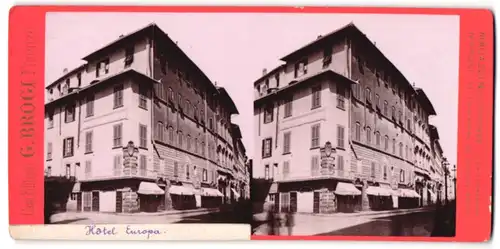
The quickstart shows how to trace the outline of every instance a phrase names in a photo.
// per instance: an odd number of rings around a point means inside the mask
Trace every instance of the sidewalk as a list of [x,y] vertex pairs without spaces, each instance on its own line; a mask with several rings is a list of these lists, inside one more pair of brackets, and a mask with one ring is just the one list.
[[[406,209],[396,209],[392,210],[374,211],[364,211],[349,213],[331,213],[327,214],[323,213],[297,213],[295,214],[323,217],[361,217],[384,216],[389,216],[419,212],[423,212],[429,210],[433,210],[435,207],[420,207],[422,208]],[[267,216],[267,212],[261,212],[263,213],[254,214],[254,217],[260,220],[265,220]]]
[[[404,209],[381,211],[371,211],[352,213],[315,214],[307,213],[298,213],[294,215],[295,225],[293,228],[293,235],[309,235],[320,234],[333,231],[368,223],[376,219],[407,214],[423,212],[430,210],[432,210],[432,207],[423,207],[425,208]],[[267,234],[268,228],[268,224],[264,223],[255,228],[255,235],[263,235]],[[254,219],[261,221],[265,221],[266,217],[266,213],[262,213],[254,215]],[[281,234],[287,234],[287,228],[283,226],[278,229]]]
[[183,210],[172,210],[160,212],[150,213],[143,212],[137,213],[117,213],[95,212],[68,212],[58,213],[51,216],[51,223],[69,223],[74,221],[83,220],[92,220],[111,221],[120,220],[120,218],[136,218],[145,217],[143,218],[152,217],[150,218],[159,217],[163,217],[183,215],[192,214],[190,215],[218,212],[220,208],[199,208],[201,209]]

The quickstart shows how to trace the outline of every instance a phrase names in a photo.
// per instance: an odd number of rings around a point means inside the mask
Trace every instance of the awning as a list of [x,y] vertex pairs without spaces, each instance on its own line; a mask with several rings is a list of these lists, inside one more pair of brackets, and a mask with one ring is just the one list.
[[165,194],[164,190],[161,189],[156,183],[150,182],[141,182],[138,189],[137,193],[147,195],[161,195]]
[[233,193],[236,199],[239,199],[240,198],[240,194],[233,188],[231,188],[231,190]]
[[77,193],[81,191],[81,184],[82,183],[78,182],[74,184],[72,191],[72,193]]
[[366,190],[367,194],[369,195],[376,196],[390,196],[392,195],[391,191],[385,188],[373,186],[369,186]]
[[170,185],[169,192],[170,194],[181,195],[194,195],[194,189],[190,187],[179,185],[172,185],[171,187]]
[[415,190],[411,189],[399,189],[399,197],[414,198],[420,198],[420,196]]
[[203,196],[218,197],[222,197],[223,195],[218,189],[208,188],[202,188],[202,194]]
[[274,182],[273,182],[270,187],[269,194],[273,194],[278,193],[278,183]]
[[353,184],[349,183],[339,182],[337,185],[335,192],[335,194],[340,195],[361,195],[361,191],[358,190]]

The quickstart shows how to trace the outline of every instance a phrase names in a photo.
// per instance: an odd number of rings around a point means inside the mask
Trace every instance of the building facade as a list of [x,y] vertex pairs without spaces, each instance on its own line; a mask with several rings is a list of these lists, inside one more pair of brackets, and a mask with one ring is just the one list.
[[433,185],[432,170],[434,166],[442,167],[432,160],[429,117],[436,114],[434,108],[422,89],[416,88],[400,72],[355,25],[351,23],[306,45],[282,58],[283,64],[269,72],[264,70],[263,74],[254,84],[255,99],[254,104],[254,126],[256,130],[256,150],[261,153],[254,158],[253,177],[272,180],[268,200],[281,210],[290,209],[297,212],[326,213],[416,207],[435,203],[437,199]]
[[76,178],[76,183],[67,208],[83,211],[127,212],[216,207],[224,203],[230,203],[248,195],[249,172],[245,164],[246,156],[241,134],[237,125],[231,122],[231,116],[238,114],[238,110],[226,90],[213,84],[188,56],[154,23],[130,34],[121,36],[116,40],[84,57],[85,64],[69,72],[65,70],[62,77],[47,86],[45,143],[46,175],[60,175]]

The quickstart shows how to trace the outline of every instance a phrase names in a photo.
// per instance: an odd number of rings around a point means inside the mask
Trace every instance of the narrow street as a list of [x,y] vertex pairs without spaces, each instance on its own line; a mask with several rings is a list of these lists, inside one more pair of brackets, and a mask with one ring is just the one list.
[[[294,214],[295,224],[290,235],[315,235],[336,236],[340,235],[359,236],[422,236],[426,237],[431,236],[452,236],[454,233],[454,224],[448,220],[446,216],[438,214],[436,210],[432,208],[420,209],[408,210],[401,212],[386,213],[380,214],[373,213],[319,215],[309,214]],[[254,220],[254,235],[264,235],[268,233],[268,226],[262,219],[262,215]],[[288,228],[283,226],[279,230],[279,235],[288,235]]]

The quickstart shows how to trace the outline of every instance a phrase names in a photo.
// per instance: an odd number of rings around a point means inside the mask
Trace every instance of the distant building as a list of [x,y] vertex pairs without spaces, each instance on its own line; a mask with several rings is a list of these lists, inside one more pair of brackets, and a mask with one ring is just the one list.
[[254,119],[256,150],[260,154],[254,158],[253,177],[273,180],[267,200],[273,202],[283,211],[290,207],[293,211],[317,213],[346,212],[369,209],[373,210],[414,207],[431,204],[436,200],[435,188],[430,186],[432,169],[439,165],[439,160],[433,165],[428,117],[436,114],[430,101],[422,89],[415,88],[402,74],[356,26],[352,23],[324,36],[319,36],[316,40],[281,58],[284,63],[271,71],[263,70],[263,75],[254,82]]
[[154,23],[137,31],[119,38],[84,57],[85,64],[71,71],[65,70],[63,76],[46,87],[47,102],[45,106],[46,125],[45,130],[45,175],[63,175],[77,179],[69,205],[79,211],[127,212],[214,207],[248,196],[249,175],[243,159],[247,157],[238,126],[231,122],[231,116],[239,112],[225,88],[215,86],[190,58]]

